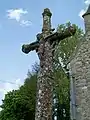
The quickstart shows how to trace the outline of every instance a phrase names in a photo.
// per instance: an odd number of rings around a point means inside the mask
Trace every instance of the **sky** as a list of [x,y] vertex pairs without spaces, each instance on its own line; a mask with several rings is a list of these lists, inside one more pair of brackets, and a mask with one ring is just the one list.
[[23,44],[27,44],[32,42],[36,40],[36,34],[40,32],[41,32],[42,26],[42,13],[44,8],[50,8],[51,11],[53,15],[52,18],[52,26],[53,28],[57,28],[58,24],[63,24],[69,21],[71,21],[72,24],[76,24],[83,29],[84,29],[84,22],[82,16],[81,18],[82,15],[86,10],[90,2],[90,0],[52,0],[8,0],[4,0],[0,2],[0,102],[1,104],[1,100],[4,99],[4,95],[9,91],[13,89],[17,89],[21,86],[19,85],[23,85],[25,79],[27,75],[28,69],[32,70],[32,66],[35,62],[39,61],[37,55],[34,50],[27,55],[25,54],[21,51],[21,47]]

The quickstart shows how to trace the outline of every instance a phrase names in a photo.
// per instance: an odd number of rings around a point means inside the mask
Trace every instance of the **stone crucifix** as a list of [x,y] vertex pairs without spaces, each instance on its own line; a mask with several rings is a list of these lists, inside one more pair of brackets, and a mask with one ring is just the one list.
[[52,14],[48,8],[46,8],[42,14],[43,16],[43,24],[42,33],[40,33],[36,35],[37,39],[36,41],[32,43],[27,45],[23,45],[22,47],[22,51],[27,54],[31,51],[36,50],[37,53],[40,60],[40,70],[38,74],[37,87],[36,104],[35,120],[52,120],[52,112],[53,96],[53,80],[54,82],[52,75],[53,77],[53,56],[54,50],[56,43],[58,43],[65,38],[70,36],[74,35],[74,34],[76,30],[71,26],[64,31],[59,32],[61,33],[56,32],[52,32],[55,30],[51,28],[51,18]]

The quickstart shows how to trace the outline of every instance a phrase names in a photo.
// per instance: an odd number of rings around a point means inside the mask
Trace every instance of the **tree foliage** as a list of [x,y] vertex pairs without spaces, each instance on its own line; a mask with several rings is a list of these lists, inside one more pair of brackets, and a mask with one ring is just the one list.
[[[81,38],[82,38],[84,34],[82,29],[77,26],[76,24],[72,24],[72,26],[76,28],[76,32],[73,36],[66,38],[65,39],[61,41],[57,47],[56,54],[57,52],[56,56],[57,54],[56,60],[57,58],[57,57],[61,57],[62,58],[62,62],[64,63],[70,58],[77,47],[77,46],[81,40]],[[65,29],[71,25],[71,23],[69,22],[65,24],[58,25],[57,30],[58,31],[60,31]]]
[[25,82],[23,86],[21,86],[19,90],[13,90],[12,92],[8,92],[5,96],[5,100],[4,98],[3,103],[1,106],[2,110],[0,116],[0,120],[27,120],[31,119],[29,120],[34,120],[35,112],[35,100],[36,96],[35,98],[36,94],[36,81],[37,75],[34,74],[26,78]]

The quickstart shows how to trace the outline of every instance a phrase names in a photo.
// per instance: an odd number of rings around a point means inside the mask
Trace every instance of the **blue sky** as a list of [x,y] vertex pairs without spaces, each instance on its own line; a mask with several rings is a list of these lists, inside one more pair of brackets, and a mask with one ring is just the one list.
[[[42,25],[42,15],[43,9],[47,7],[50,8],[52,13],[53,13],[52,20],[52,26],[56,28],[58,24],[62,24],[68,22],[66,21],[71,21],[71,23],[77,24],[77,25],[83,29],[84,29],[84,24],[83,19],[79,16],[84,12],[83,8],[84,10],[90,2],[90,0],[85,0],[87,1],[81,0],[13,0],[2,0],[4,1],[0,2],[0,80],[9,81],[20,84],[24,82],[23,81],[27,73],[28,69],[31,69],[32,65],[36,62],[34,61],[38,61],[38,58],[35,52],[32,52],[27,55],[23,54],[21,50],[21,45],[27,43],[29,43],[36,40],[35,36],[36,34],[41,31]],[[0,82],[1,96],[3,96],[3,90],[7,91],[18,87],[14,86],[16,85],[12,85],[8,83]]]

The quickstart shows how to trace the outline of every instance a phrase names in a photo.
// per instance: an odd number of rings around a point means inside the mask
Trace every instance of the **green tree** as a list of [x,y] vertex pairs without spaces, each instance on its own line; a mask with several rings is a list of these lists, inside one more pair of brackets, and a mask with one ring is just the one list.
[[1,106],[2,110],[0,116],[0,120],[27,120],[31,119],[29,120],[34,120],[35,112],[35,107],[36,91],[36,84],[37,74],[29,74],[28,72],[29,77],[27,77],[23,86],[21,86],[19,90],[13,90],[12,92],[8,92],[5,96],[5,100],[4,98],[3,103]]
[[[57,60],[59,56],[60,57],[62,58],[62,62],[64,63],[67,62],[68,58],[69,60],[70,58],[74,52],[81,40],[84,35],[84,33],[82,29],[80,28],[75,24],[72,25],[72,26],[76,28],[76,32],[73,36],[66,38],[60,42],[58,46],[57,47],[55,55],[57,56],[55,56]],[[57,30],[57,31],[61,32],[60,31],[65,29],[71,25],[72,24],[69,22],[65,24],[58,25]]]

